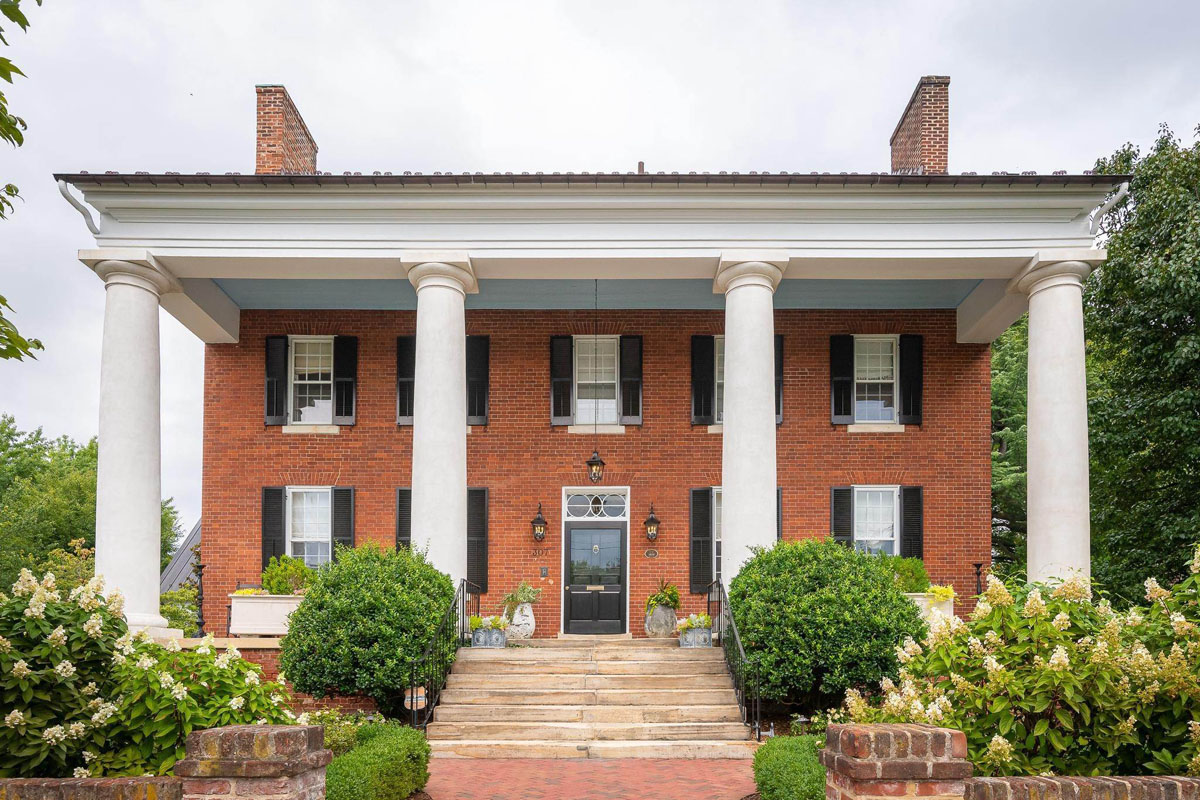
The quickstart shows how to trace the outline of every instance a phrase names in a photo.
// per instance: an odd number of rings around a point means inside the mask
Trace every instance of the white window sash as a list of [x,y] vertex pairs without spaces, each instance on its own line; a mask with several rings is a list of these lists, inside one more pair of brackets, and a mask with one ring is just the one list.
[[718,424],[723,423],[724,409],[724,391],[725,385],[724,376],[725,354],[725,344],[723,335],[713,336],[714,342],[714,422]]
[[[333,378],[334,374],[333,349],[334,336],[290,336],[288,352],[288,396],[287,417],[289,425],[332,425],[333,409]],[[330,377],[329,381],[296,380],[295,358],[297,349],[295,345],[304,342],[315,342],[328,343],[330,347]],[[295,388],[297,384],[317,386],[328,385],[330,393],[329,418],[322,420],[300,420],[294,419],[295,403]]]
[[[285,555],[293,556],[293,543],[326,542],[329,546],[330,560],[332,556],[332,513],[332,487],[326,486],[297,486],[285,488]],[[327,531],[323,538],[313,537],[302,537],[298,538],[293,535],[293,495],[303,493],[324,493],[328,495],[329,505],[329,518]]]
[[[578,424],[597,424],[601,425],[618,424],[620,419],[620,337],[608,335],[601,336],[579,335],[573,338],[575,353],[573,369],[573,384],[574,418]],[[581,343],[594,343],[592,354],[593,373],[597,362],[597,351],[601,343],[611,343],[614,347],[612,381],[580,380],[580,368],[579,345]],[[599,416],[598,399],[582,399],[580,389],[581,385],[598,386],[606,386],[613,385],[613,413],[607,418],[582,420],[579,411],[581,402],[593,404],[593,418]]]
[[722,487],[712,487],[712,508],[711,512],[713,547],[713,573],[714,581],[721,582],[723,563],[723,496]]
[[858,502],[858,496],[860,492],[889,492],[892,497],[892,537],[862,537],[862,541],[889,541],[893,543],[893,555],[899,556],[901,552],[901,538],[899,493],[900,487],[896,485],[883,485],[879,486],[865,485],[853,485],[852,507],[854,512],[854,523],[852,533],[852,543],[857,544],[860,539],[859,535]]
[[[898,336],[894,335],[881,335],[859,336],[855,335],[854,340],[854,388],[853,403],[855,422],[870,423],[885,423],[898,422],[900,374]],[[887,342],[891,345],[892,369],[892,378],[888,380],[860,380],[858,376],[858,346],[860,342]],[[892,419],[879,419],[859,418],[858,413],[858,389],[860,385],[882,386],[887,385],[892,386]]]

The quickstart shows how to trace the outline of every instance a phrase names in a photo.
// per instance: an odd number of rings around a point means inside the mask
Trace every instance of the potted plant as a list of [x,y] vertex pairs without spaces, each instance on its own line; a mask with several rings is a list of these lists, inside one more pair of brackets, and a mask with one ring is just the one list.
[[303,560],[284,555],[271,558],[261,575],[262,588],[241,588],[230,595],[230,617],[229,630],[231,635],[283,636],[288,632],[288,616],[299,606],[306,588],[317,572],[305,564]]
[[493,648],[503,648],[507,646],[507,638],[506,631],[509,625],[509,621],[504,615],[481,617],[472,615],[469,620],[472,637],[472,647]]
[[532,603],[537,602],[540,597],[542,590],[531,586],[528,581],[522,580],[516,589],[502,597],[504,615],[511,620],[507,629],[507,636],[515,640],[528,639],[532,637],[535,629],[535,620],[532,608]]
[[955,593],[952,586],[944,585],[930,585],[924,592],[905,593],[908,598],[919,607],[922,618],[927,618],[934,608],[945,616],[950,617],[954,615],[954,607]]
[[647,598],[645,609],[645,631],[650,638],[669,638],[675,635],[678,622],[676,613],[681,605],[681,597],[678,587],[661,579],[656,591]]
[[692,614],[678,622],[677,628],[679,635],[680,647],[687,648],[712,647],[712,621],[709,614],[701,614]]
[[895,574],[897,586],[906,597],[918,607],[923,617],[928,617],[931,610],[935,608],[945,616],[953,616],[955,594],[952,587],[932,585],[923,562],[920,558],[892,556],[883,556]]

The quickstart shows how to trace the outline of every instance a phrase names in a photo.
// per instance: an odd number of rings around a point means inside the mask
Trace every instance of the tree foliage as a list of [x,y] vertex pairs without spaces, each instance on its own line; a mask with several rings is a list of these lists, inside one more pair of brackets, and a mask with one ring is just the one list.
[[[70,549],[73,540],[81,539],[84,547],[95,546],[95,525],[97,445],[95,438],[82,445],[66,437],[47,439],[40,429],[30,432],[20,432],[12,416],[0,415],[0,587],[12,584],[23,566],[41,572],[53,551]],[[161,567],[169,561],[180,533],[179,514],[168,498],[162,502],[161,531]]]
[[1027,318],[1023,317],[994,342],[992,352],[992,492],[993,514],[992,546],[996,571],[1006,574],[1023,571],[1025,563],[1026,531],[1026,459],[1027,425],[1026,418],[1028,329]]

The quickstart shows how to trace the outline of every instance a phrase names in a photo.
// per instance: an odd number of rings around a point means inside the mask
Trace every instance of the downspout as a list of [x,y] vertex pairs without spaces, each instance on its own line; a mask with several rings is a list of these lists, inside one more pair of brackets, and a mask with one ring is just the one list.
[[1117,204],[1129,196],[1129,182],[1123,182],[1118,188],[1115,194],[1099,207],[1093,215],[1090,223],[1089,230],[1090,234],[1094,236],[1098,233],[1101,220]]
[[94,235],[99,235],[100,231],[86,206],[70,193],[67,181],[59,179],[57,183],[59,190],[62,195],[82,216],[90,232]]

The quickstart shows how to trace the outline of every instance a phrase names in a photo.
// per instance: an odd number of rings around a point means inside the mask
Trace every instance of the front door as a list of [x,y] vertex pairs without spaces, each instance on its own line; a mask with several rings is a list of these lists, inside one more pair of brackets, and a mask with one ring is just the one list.
[[565,564],[564,632],[571,634],[619,634],[625,631],[626,598],[625,594],[626,522],[579,521],[566,523]]

